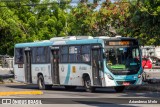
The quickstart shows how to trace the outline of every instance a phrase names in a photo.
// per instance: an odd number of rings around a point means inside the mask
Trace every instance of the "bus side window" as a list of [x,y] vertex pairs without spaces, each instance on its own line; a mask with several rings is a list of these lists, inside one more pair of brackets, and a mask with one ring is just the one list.
[[81,50],[81,46],[76,46],[76,62],[81,62],[82,61]]
[[40,57],[41,56],[37,55],[36,60],[36,62],[40,62]]
[[90,45],[86,45],[82,46],[82,53],[81,51],[82,58],[82,62],[90,62]]
[[82,57],[81,54],[77,54],[77,62],[81,62]]
[[41,61],[41,49],[42,48],[38,47],[36,53],[36,63],[40,63]]
[[67,62],[68,62],[68,46],[62,46],[60,50],[61,55],[60,58],[60,62],[64,63]]
[[32,62],[35,63],[45,63],[49,62],[48,49],[47,47],[36,47],[32,48]]
[[36,57],[37,59],[36,51],[37,53],[37,48],[33,47],[35,48],[32,48],[32,63],[36,63]]
[[23,48],[18,48],[17,50],[16,48],[15,57],[15,63],[23,63],[24,60],[23,55]]
[[89,54],[83,54],[82,56],[82,60],[85,62],[89,62],[90,60]]

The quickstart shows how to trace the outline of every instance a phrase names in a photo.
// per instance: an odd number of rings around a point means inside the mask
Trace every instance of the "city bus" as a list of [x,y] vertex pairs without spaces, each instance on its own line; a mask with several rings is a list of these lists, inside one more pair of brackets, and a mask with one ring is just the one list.
[[37,84],[40,90],[52,88],[52,86],[63,86],[67,89],[74,89],[78,86],[85,87],[86,91],[90,92],[94,92],[96,88],[105,87],[114,87],[116,92],[122,92],[126,86],[135,85],[142,85],[142,65],[140,48],[137,39],[126,37],[117,36],[115,37],[109,37],[103,36],[99,37],[83,36],[72,36],[70,37],[56,37],[49,40],[27,43],[19,43],[15,45],[14,59],[15,61],[14,70],[15,76],[15,80],[21,82],[29,84]]

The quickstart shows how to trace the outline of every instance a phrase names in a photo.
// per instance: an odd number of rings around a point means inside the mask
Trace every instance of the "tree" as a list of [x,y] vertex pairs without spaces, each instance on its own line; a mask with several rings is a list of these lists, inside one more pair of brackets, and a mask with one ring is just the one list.
[[52,0],[42,0],[44,1],[36,0],[20,0],[22,1],[8,2],[0,2],[0,7],[1,5],[0,12],[1,10],[0,17],[0,38],[1,45],[0,50],[0,54],[8,54],[13,55],[13,51],[15,43],[28,42],[32,42],[36,40],[41,40],[50,39],[51,37],[58,36],[67,36],[67,31],[68,33],[69,29],[66,25],[68,14],[66,11],[68,5],[68,1],[67,0],[67,4],[61,4],[57,3]]
[[0,8],[0,12],[1,10],[0,15],[0,53],[3,54],[8,54],[13,55],[14,44],[19,41],[22,41],[24,36],[25,36],[25,33],[21,30],[20,26],[21,22],[20,21],[16,15],[15,16],[13,11],[11,11],[8,7],[4,7],[6,6],[5,3],[0,2],[0,6],[4,6]]
[[[116,21],[111,24],[117,29],[117,31],[118,33],[125,36],[134,37],[140,40],[141,44],[144,45],[160,45],[159,39],[160,31],[157,29],[160,29],[159,18],[160,20],[160,7],[159,9],[160,1],[158,0],[136,0],[138,1],[124,2],[127,3],[127,7],[126,5],[124,6],[122,5],[121,7],[119,4],[119,8],[122,10],[126,10],[123,12],[124,11],[120,11],[124,13],[123,14],[118,14],[117,12],[118,17],[115,18],[117,19],[112,18]],[[123,2],[119,2],[120,5]]]

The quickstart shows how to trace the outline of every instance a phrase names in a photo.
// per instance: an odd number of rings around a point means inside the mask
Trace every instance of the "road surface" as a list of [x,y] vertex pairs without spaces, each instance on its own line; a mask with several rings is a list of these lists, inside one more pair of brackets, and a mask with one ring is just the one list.
[[[159,107],[160,105],[160,92],[151,92],[143,90],[138,91],[130,90],[124,90],[124,92],[122,93],[116,93],[113,88],[98,88],[95,93],[90,93],[85,91],[83,87],[78,87],[77,89],[70,91],[65,90],[64,87],[53,87],[53,89],[49,90],[43,90],[43,94],[41,95],[20,95],[4,96],[0,96],[0,98],[19,98],[22,100],[41,100],[41,103],[43,103],[43,105],[29,105],[31,107],[44,107],[44,103],[46,107],[54,106],[71,107],[107,107],[105,106],[111,107],[109,106],[116,107]],[[14,84],[0,84],[0,88],[1,92],[12,91],[25,91],[38,90],[38,87],[34,85]],[[12,107],[17,107],[21,106],[24,107],[28,107],[28,105],[16,105],[12,105]],[[2,104],[1,107],[9,107],[11,106],[7,105]],[[151,101],[153,101],[149,104],[145,102],[149,100]],[[141,101],[141,104],[140,104],[135,101]],[[156,102],[157,100],[157,104]]]

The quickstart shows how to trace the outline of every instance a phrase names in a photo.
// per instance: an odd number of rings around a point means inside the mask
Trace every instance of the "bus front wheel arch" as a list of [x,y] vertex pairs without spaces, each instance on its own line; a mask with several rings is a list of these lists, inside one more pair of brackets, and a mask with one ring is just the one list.
[[92,87],[91,84],[91,80],[89,76],[90,75],[83,75],[84,86],[86,91],[89,92],[95,92],[95,87]]
[[46,89],[44,80],[43,75],[38,75],[38,86],[40,90],[45,90]]
[[42,74],[38,74],[38,83],[37,81],[39,89],[41,90],[52,89],[52,85],[45,85],[45,83],[44,78]]

